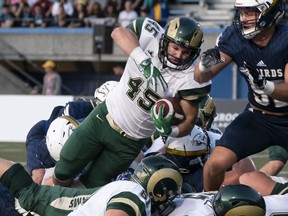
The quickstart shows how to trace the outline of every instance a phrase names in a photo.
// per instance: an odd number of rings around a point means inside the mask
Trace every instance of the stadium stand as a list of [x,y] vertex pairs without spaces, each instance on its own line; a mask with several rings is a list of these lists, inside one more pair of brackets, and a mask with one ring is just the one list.
[[172,4],[170,4],[170,18],[177,16],[191,16],[195,18],[205,28],[224,28],[229,25],[230,25],[233,18],[235,14],[234,9],[234,0],[177,0]]

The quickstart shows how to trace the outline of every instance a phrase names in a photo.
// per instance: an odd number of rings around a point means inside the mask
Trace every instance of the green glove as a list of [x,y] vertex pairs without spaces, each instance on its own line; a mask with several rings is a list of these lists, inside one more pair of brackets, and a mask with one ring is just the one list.
[[157,80],[159,80],[161,85],[163,89],[164,92],[167,87],[168,89],[168,85],[161,74],[161,73],[152,63],[151,59],[149,58],[140,63],[140,69],[144,74],[144,75],[147,80],[147,89],[149,86],[152,78],[152,82],[155,87],[155,91],[157,91],[157,84],[158,84]]
[[159,106],[158,115],[156,111],[156,107],[157,106],[153,105],[151,114],[154,125],[156,129],[161,136],[167,136],[172,132],[171,123],[172,125],[172,120],[174,116],[175,115],[171,114],[165,118],[163,117],[163,113],[164,105]]

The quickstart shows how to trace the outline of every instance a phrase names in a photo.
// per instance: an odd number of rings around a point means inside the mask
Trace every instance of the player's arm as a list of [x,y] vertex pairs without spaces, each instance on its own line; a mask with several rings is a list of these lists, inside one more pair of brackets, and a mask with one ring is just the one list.
[[194,78],[196,82],[202,83],[206,82],[210,80],[223,70],[226,66],[232,62],[232,58],[226,54],[220,51],[218,57],[217,52],[218,51],[213,48],[214,49],[209,49],[202,53],[199,63],[195,66]]
[[284,83],[278,84],[274,83],[274,90],[269,96],[275,99],[282,101],[288,102],[288,62],[285,67],[284,76]]
[[181,123],[177,125],[179,129],[179,132],[178,137],[180,137],[188,135],[191,131],[193,127],[194,127],[198,112],[198,104],[196,103],[185,100],[182,100],[181,99],[180,104],[184,113],[185,119]]
[[129,216],[126,212],[121,210],[115,209],[110,209],[106,211],[105,216]]
[[128,28],[121,27],[117,27],[112,31],[111,36],[114,41],[123,52],[128,56],[130,56],[131,53],[135,48],[140,46],[139,43],[137,35],[130,29]]

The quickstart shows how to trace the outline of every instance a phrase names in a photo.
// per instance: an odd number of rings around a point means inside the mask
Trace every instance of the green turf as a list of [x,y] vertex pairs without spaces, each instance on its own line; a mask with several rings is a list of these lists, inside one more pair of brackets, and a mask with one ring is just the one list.
[[[26,153],[25,144],[23,143],[0,143],[0,157],[3,158],[10,160],[17,161],[15,162],[20,162],[25,164],[26,160]],[[253,160],[255,164],[258,169],[264,164],[268,161],[268,154],[267,150],[264,151],[259,153],[253,156],[252,157]],[[279,176],[283,176],[288,177],[288,167],[287,164],[281,172],[280,172]]]

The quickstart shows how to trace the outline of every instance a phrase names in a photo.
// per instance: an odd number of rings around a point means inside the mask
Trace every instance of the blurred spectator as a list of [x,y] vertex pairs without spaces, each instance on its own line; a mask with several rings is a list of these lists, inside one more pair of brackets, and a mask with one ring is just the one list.
[[144,0],[141,8],[143,10],[150,11],[150,10],[153,6],[154,0]]
[[26,6],[26,11],[27,9],[27,5],[29,9],[29,7],[28,2],[27,4],[26,0],[19,0],[15,3],[10,6],[11,10],[15,17],[14,23],[14,27],[20,27],[22,23],[21,17],[23,12],[24,7]]
[[56,65],[54,61],[48,60],[42,66],[44,69],[46,74],[45,75],[43,81],[43,85],[42,94],[45,95],[60,95],[61,93],[62,80],[60,76],[56,71]]
[[132,1],[130,0],[126,0],[124,5],[125,9],[120,12],[118,18],[118,25],[124,27],[125,27],[129,24],[133,22],[138,16],[138,15],[136,11],[132,9]]
[[165,26],[169,15],[169,10],[167,0],[154,0],[153,7],[150,11],[150,17],[155,20],[163,27]]
[[98,18],[104,18],[105,16],[104,11],[103,11],[100,3],[98,2],[94,2],[90,4],[89,4],[87,8],[88,18],[86,22],[86,26],[90,27],[92,26],[91,22],[92,23],[91,19]]
[[53,15],[53,20],[51,24],[52,27],[68,27],[70,24],[71,17],[66,13],[65,9],[63,4],[60,4],[58,7],[58,11],[56,15],[54,17]]
[[22,27],[33,27],[33,22],[34,18],[30,10],[30,8],[28,4],[25,4],[23,7],[22,12],[21,12],[19,17],[21,22],[20,25]]
[[142,8],[141,7],[139,16],[143,18],[148,17],[149,17],[149,10],[145,9],[146,8]]
[[107,17],[117,18],[118,16],[116,9],[114,5],[109,3],[105,8],[104,11],[104,16]]
[[6,4],[5,3],[2,7],[2,13],[0,17],[1,21],[1,27],[4,28],[9,28],[14,26],[15,18],[14,14],[10,11],[10,5]]
[[30,7],[28,3],[27,4],[26,0],[20,0],[16,3],[12,5],[16,6],[12,8],[14,8],[14,11],[12,11],[17,18],[21,16],[20,15],[23,11],[24,6],[26,6]]
[[[31,11],[33,15],[36,15],[35,9],[36,7],[40,7],[40,11],[43,16],[48,19],[51,19],[52,15],[52,7],[53,3],[48,0],[37,0],[35,4],[32,6],[32,10]],[[37,16],[39,16],[39,11],[37,11]],[[39,10],[38,8],[37,10]]]
[[56,0],[53,5],[52,8],[52,16],[54,17],[58,14],[60,10],[59,9],[59,8],[61,4],[64,9],[65,13],[71,17],[72,16],[73,16],[74,11],[74,7],[72,2],[69,0]]
[[88,13],[88,16],[91,18],[101,18],[105,17],[104,12],[103,12],[101,4],[98,2],[94,2],[90,4],[90,6],[89,4],[87,9]]
[[110,4],[114,5],[114,6],[116,10],[117,16],[120,12],[120,10],[121,12],[124,7],[123,4],[123,0],[108,0],[107,5]]
[[144,0],[141,10],[144,10],[149,11],[149,17],[155,20],[156,21],[163,27],[166,25],[169,14],[169,9],[168,5],[167,0]]
[[108,3],[108,0],[89,0],[89,4],[92,4],[96,2],[100,4],[101,8],[104,9]]
[[139,15],[143,2],[143,0],[134,0],[136,1],[131,1],[133,2],[132,5],[132,9],[135,10]]
[[75,7],[74,14],[73,13],[71,24],[70,22],[69,27],[76,28],[81,27],[85,27],[85,24],[84,19],[88,16],[87,14],[86,7],[83,3],[79,2],[77,2]]
[[36,5],[34,8],[34,17],[33,22],[31,26],[34,27],[47,27],[48,23],[47,19],[43,13],[42,12],[41,6],[40,5]]

